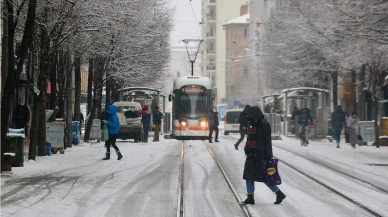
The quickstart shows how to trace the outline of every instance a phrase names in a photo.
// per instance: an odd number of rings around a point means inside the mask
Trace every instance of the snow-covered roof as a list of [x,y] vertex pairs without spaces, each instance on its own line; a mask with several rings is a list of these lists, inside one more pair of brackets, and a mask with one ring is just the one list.
[[128,88],[123,88],[118,90],[119,92],[122,91],[126,91],[141,90],[147,90],[149,91],[162,92],[158,89],[145,87],[126,87]]
[[323,92],[328,92],[326,93],[330,92],[326,89],[313,88],[309,87],[301,87],[297,88],[294,88],[282,90],[282,93],[293,91],[304,90],[312,91]]
[[228,21],[227,22],[223,24],[223,26],[233,24],[249,24],[249,14],[245,14],[245,15],[239,17],[232,20]]

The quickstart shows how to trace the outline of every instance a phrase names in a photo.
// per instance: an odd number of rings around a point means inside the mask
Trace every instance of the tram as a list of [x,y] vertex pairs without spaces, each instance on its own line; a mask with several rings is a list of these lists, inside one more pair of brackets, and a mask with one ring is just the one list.
[[207,119],[207,115],[210,109],[213,107],[211,81],[209,77],[191,76],[186,76],[182,77],[178,77],[174,82],[173,87],[173,93],[168,99],[173,101],[172,108],[172,134],[169,136],[178,140],[203,140],[208,139],[209,129]]

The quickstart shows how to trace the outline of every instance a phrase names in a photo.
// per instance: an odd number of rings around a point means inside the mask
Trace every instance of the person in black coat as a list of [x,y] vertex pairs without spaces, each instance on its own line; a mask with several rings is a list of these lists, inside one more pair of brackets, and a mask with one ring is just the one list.
[[[273,155],[272,151],[271,132],[271,128],[269,123],[264,117],[264,115],[260,109],[256,106],[252,106],[245,111],[249,122],[248,137],[244,150],[246,155],[246,159],[244,168],[243,177],[246,181],[246,185],[248,194],[248,198],[244,201],[240,203],[245,204],[255,204],[254,198],[255,184],[254,182],[265,182],[265,176],[263,166],[263,161],[267,161],[272,159]],[[274,204],[280,204],[286,196],[278,187],[277,185],[270,186],[266,184],[277,196]]]
[[214,124],[214,129],[216,133],[215,136],[215,142],[219,142],[218,138],[219,134],[219,114],[218,112],[214,112],[213,114],[214,122],[215,126]]
[[30,113],[28,108],[25,104],[24,99],[20,98],[19,103],[16,107],[15,107],[13,116],[14,118],[15,124],[15,128],[18,129],[24,129],[25,126],[28,122],[30,117]]
[[245,111],[250,107],[250,105],[246,105],[244,110],[240,113],[239,118],[239,122],[240,126],[239,130],[240,134],[240,139],[234,145],[236,150],[238,150],[239,143],[240,144],[243,140],[244,138],[247,133],[248,122]]

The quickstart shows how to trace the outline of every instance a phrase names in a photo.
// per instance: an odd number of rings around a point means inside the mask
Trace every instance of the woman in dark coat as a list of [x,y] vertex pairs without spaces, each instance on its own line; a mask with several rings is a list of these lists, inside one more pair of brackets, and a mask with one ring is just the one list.
[[[272,150],[271,133],[271,129],[268,121],[264,119],[264,115],[260,109],[256,106],[252,106],[245,111],[249,122],[248,137],[244,150],[246,155],[246,160],[244,170],[243,177],[246,181],[246,185],[248,194],[248,198],[244,201],[240,203],[245,204],[255,204],[254,198],[254,194],[255,188],[254,182],[265,182],[265,176],[263,167],[262,162],[267,160],[271,160],[273,156]],[[272,186],[267,185],[277,196],[274,204],[280,204],[286,196],[276,185]]]

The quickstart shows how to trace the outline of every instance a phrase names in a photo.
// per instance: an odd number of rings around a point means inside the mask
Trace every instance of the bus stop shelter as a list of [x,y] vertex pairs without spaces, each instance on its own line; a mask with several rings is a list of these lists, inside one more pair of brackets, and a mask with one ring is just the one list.
[[314,124],[315,128],[310,129],[310,138],[325,138],[328,132],[328,128],[329,110],[327,106],[327,99],[329,91],[325,89],[312,88],[308,87],[301,87],[297,88],[286,89],[282,90],[282,95],[277,98],[282,100],[282,104],[284,117],[283,129],[284,135],[289,136],[293,136],[298,135],[299,131],[299,126],[295,120],[292,120],[292,113],[296,108],[299,110],[306,107],[310,109]]

